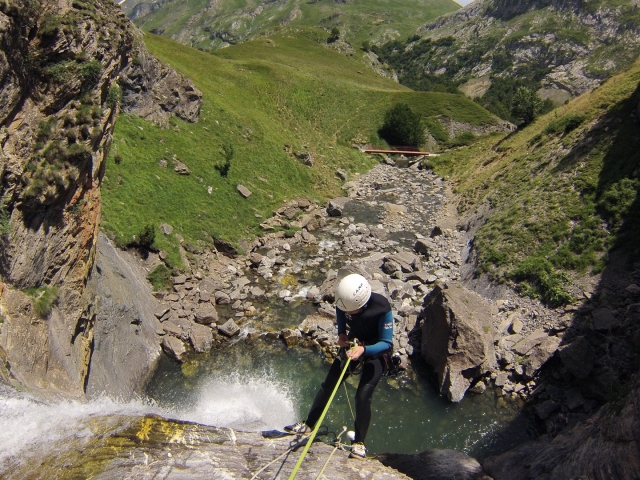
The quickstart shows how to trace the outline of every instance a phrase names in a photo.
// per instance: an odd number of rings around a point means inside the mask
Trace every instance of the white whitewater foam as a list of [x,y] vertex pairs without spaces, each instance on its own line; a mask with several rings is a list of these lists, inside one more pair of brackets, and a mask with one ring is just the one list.
[[190,421],[217,427],[226,427],[247,431],[256,431],[279,428],[296,420],[294,403],[286,387],[269,379],[268,375],[248,375],[235,374],[205,381],[197,392],[195,404],[189,407],[162,408],[150,400],[140,399],[124,402],[104,397],[86,402],[64,400],[46,403],[35,400],[8,388],[0,387],[0,474],[10,463],[27,461],[31,458],[39,458],[60,448],[64,450],[67,443],[87,440],[95,435],[91,420],[100,417],[101,423],[108,424],[110,416],[127,416],[138,417],[153,413],[168,418]]
[[75,401],[63,401],[47,404],[6,389],[0,389],[0,465],[4,465],[8,460],[33,455],[41,456],[54,449],[68,439],[83,439],[94,435],[88,422],[92,417],[118,415],[139,416],[149,413],[161,413],[158,408],[141,400],[126,402],[119,402],[106,398],[84,403]]
[[234,374],[228,376],[211,379],[203,383],[199,389],[196,404],[191,410],[176,412],[181,419],[192,421],[213,426],[234,428],[239,430],[254,431],[279,428],[296,420],[294,403],[290,396],[287,388],[265,376]]

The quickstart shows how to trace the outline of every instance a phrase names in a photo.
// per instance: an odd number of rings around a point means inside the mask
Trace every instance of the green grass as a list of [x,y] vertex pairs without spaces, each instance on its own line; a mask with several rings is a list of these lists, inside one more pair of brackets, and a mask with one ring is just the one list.
[[489,274],[495,281],[514,281],[525,295],[537,296],[553,306],[571,301],[570,293],[573,283],[580,283],[581,277],[602,271],[606,259],[606,250],[620,248],[627,252],[631,261],[640,259],[640,210],[639,206],[640,134],[637,117],[637,106],[640,100],[640,63],[636,63],[630,70],[611,79],[601,87],[540,118],[528,127],[508,137],[504,135],[480,138],[472,145],[429,160],[428,164],[439,174],[451,178],[460,197],[459,211],[466,214],[484,203],[491,209],[487,220],[477,233],[475,247],[478,253],[478,271]]
[[25,290],[24,293],[32,297],[33,297],[33,307],[34,311],[39,317],[44,318],[48,316],[52,309],[57,302],[59,294],[59,289],[56,287],[48,287],[36,287]]
[[[426,117],[444,114],[460,121],[491,123],[498,119],[460,95],[413,91],[363,68],[359,64],[304,37],[287,35],[277,35],[222,50],[211,55],[147,33],[144,39],[153,54],[193,80],[204,96],[200,121],[192,124],[175,119],[164,129],[132,115],[121,115],[118,120],[103,184],[103,227],[114,236],[119,245],[129,245],[145,225],[168,223],[186,240],[196,245],[210,245],[214,237],[233,242],[260,234],[260,218],[270,217],[286,198],[305,197],[321,202],[340,193],[340,182],[335,176],[336,168],[343,168],[351,174],[369,170],[377,161],[352,147],[353,143],[384,146],[377,133],[383,122],[384,112],[398,101],[410,104],[415,111]],[[177,236],[157,233],[153,247],[168,251],[168,265],[181,266]],[[232,145],[234,154],[226,177],[221,176],[218,169],[225,161],[222,145]],[[313,168],[305,166],[288,151],[310,151],[315,159]],[[191,175],[181,176],[173,171],[172,160],[174,156],[191,170]],[[254,192],[248,199],[242,198],[236,190],[239,183]],[[167,160],[167,168],[160,168],[161,159]]]

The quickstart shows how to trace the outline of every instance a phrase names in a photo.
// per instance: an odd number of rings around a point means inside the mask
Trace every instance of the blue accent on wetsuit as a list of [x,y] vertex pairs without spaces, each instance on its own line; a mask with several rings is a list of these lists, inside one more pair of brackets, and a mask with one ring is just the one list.
[[345,313],[336,307],[336,315],[338,327],[338,334],[342,333],[346,333],[348,326],[351,336],[359,339],[364,343],[365,349],[363,356],[368,357],[374,356],[392,349],[393,341],[393,315],[388,300],[380,294],[372,293],[371,297],[360,313],[353,315],[348,319]]

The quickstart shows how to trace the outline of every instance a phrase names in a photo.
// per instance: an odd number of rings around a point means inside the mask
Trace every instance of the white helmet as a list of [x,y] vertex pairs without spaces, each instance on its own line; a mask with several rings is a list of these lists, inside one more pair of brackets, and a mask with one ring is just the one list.
[[343,278],[340,282],[336,290],[336,307],[343,311],[348,312],[357,310],[364,306],[369,299],[371,294],[371,287],[367,280],[362,276],[358,274],[350,274]]

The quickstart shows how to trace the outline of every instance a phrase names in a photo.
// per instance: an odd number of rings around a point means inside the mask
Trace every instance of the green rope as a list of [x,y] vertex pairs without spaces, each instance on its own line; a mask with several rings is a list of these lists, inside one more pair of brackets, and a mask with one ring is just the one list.
[[351,405],[348,393],[346,383],[348,382],[344,382],[343,384],[345,392],[345,396],[347,400],[349,408],[351,412],[353,420],[355,421],[355,416],[354,411]]
[[314,439],[319,428],[322,423],[332,401],[340,385],[352,358],[348,357],[342,372],[336,385],[320,417],[317,422],[315,427],[312,432],[300,457],[297,462],[288,480],[294,480],[301,465]]
[[342,445],[340,441],[340,437],[347,431],[347,427],[345,426],[344,426],[342,432],[336,437],[334,450],[331,453],[325,462],[321,470],[318,474],[316,478],[316,480],[322,479],[321,478],[327,466],[336,450],[342,448]]

